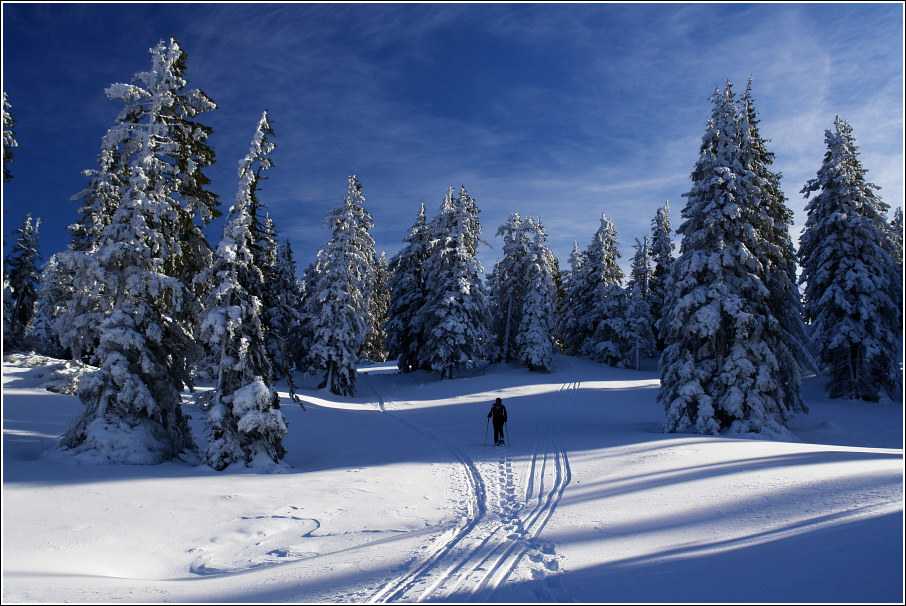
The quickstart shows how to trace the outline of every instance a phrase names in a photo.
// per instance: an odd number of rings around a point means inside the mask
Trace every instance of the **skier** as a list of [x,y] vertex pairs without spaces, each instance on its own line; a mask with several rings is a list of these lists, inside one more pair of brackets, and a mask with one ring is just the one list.
[[505,407],[502,403],[502,399],[498,397],[492,407],[488,414],[488,418],[492,419],[494,428],[494,437],[495,445],[498,446],[505,444],[503,426],[507,421],[507,412]]

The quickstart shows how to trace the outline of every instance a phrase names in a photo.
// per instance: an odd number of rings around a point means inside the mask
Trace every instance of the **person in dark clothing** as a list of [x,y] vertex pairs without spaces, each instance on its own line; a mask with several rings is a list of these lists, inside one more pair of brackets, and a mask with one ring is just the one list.
[[507,412],[505,407],[502,403],[502,399],[498,397],[492,407],[488,414],[488,418],[492,419],[494,430],[494,439],[495,445],[502,445],[505,443],[503,426],[507,421]]

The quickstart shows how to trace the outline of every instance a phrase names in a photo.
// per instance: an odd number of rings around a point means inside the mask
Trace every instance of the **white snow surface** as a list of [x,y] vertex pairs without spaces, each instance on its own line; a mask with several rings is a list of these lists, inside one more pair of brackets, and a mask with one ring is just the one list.
[[[282,411],[289,423],[285,461],[267,471],[234,465],[221,473],[192,461],[154,465],[80,465],[47,455],[81,406],[77,397],[45,391],[49,361],[36,362],[10,357],[3,364],[2,603],[125,602],[605,602],[903,602],[903,405],[825,400],[820,378],[808,377],[803,388],[811,413],[793,418],[791,431],[798,441],[775,441],[744,435],[709,436],[661,433],[657,370],[620,370],[584,360],[556,355],[553,373],[532,373],[514,365],[494,364],[443,382],[431,373],[399,374],[393,363],[361,367],[356,397],[340,397],[315,388],[320,377],[298,382],[306,410],[284,398]],[[509,409],[509,446],[493,447],[486,414],[498,395]],[[203,413],[185,400],[197,438],[203,437]]]

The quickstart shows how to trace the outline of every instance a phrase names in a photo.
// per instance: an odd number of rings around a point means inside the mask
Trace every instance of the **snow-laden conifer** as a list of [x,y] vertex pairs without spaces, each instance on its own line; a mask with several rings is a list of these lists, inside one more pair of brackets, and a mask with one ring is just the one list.
[[256,264],[251,208],[261,173],[271,166],[271,156],[274,146],[269,137],[272,133],[265,111],[260,119],[248,154],[240,163],[237,197],[215,253],[213,266],[198,276],[210,285],[200,328],[200,336],[209,352],[205,364],[215,383],[206,403],[211,439],[205,453],[206,462],[215,469],[221,470],[236,462],[254,466],[278,461],[286,454],[282,442],[286,434],[286,423],[279,409],[279,398],[272,385],[273,372],[261,317],[264,312],[261,299],[253,293],[262,292],[264,275]]
[[739,115],[729,81],[723,91],[717,90],[711,98],[714,105],[692,176],[692,186],[682,213],[685,220],[676,232],[683,236],[679,258],[673,263],[670,281],[672,285],[662,320],[666,346],[660,363],[661,385],[658,398],[665,409],[664,431],[672,432],[716,433],[722,430],[784,434],[786,423],[798,404],[789,398],[788,376],[783,375],[778,358],[786,350],[780,323],[772,313],[769,291],[764,282],[764,263],[755,255],[762,245],[763,227],[769,220],[761,205],[761,178],[752,171],[745,114]]
[[563,311],[573,317],[573,333],[564,335],[569,348],[568,353],[574,353],[610,364],[618,363],[622,347],[618,336],[621,331],[624,314],[624,298],[621,285],[624,275],[618,264],[620,256],[616,229],[608,217],[602,213],[599,227],[585,251],[578,274],[567,293],[569,304]]
[[55,321],[66,304],[68,293],[65,280],[55,253],[43,266],[37,292],[37,301],[34,316],[26,336],[27,345],[37,353],[47,356],[57,358],[63,358],[66,353],[60,342],[55,326]]
[[627,292],[625,307],[625,317],[623,325],[623,340],[625,349],[622,364],[626,366],[631,365],[638,371],[641,366],[641,360],[654,354],[656,347],[656,341],[654,331],[654,323],[647,297],[643,293],[642,288],[639,283],[635,283]]
[[576,241],[568,259],[571,268],[563,275],[560,295],[555,312],[556,339],[562,352],[569,355],[574,355],[578,352],[579,342],[582,333],[579,329],[579,322],[577,316],[573,312],[577,302],[576,297],[577,289],[581,276],[581,269],[584,262],[584,253],[579,247]]
[[197,170],[207,164],[196,144],[204,141],[207,131],[185,119],[214,106],[201,91],[182,92],[185,56],[174,40],[151,48],[152,70],[136,74],[132,84],[113,84],[105,90],[108,98],[120,100],[125,105],[115,125],[108,130],[103,149],[117,150],[125,177],[115,211],[90,252],[82,257],[86,264],[75,292],[96,291],[102,284],[107,303],[94,360],[99,369],[80,382],[79,395],[85,408],[62,437],[61,445],[82,458],[101,462],[159,463],[195,446],[181,408],[180,393],[190,379],[190,367],[201,351],[193,339],[198,301],[183,281],[210,255],[195,217],[205,221],[212,211],[198,191],[187,193],[186,187],[201,186]]
[[527,290],[526,278],[528,273],[529,237],[522,219],[518,213],[512,213],[504,224],[498,228],[497,235],[503,239],[503,257],[495,264],[495,268],[487,280],[488,285],[491,320],[490,328],[491,338],[485,353],[490,360],[508,362],[517,357],[515,341],[519,334],[518,328],[521,322],[523,305]]
[[894,212],[894,215],[890,222],[890,244],[894,259],[898,266],[899,271],[902,277],[904,252],[903,246],[904,240],[904,213],[903,208],[897,207]]
[[760,239],[756,240],[757,247],[754,251],[762,266],[763,272],[762,278],[768,290],[771,313],[778,321],[783,347],[776,351],[781,379],[786,391],[785,398],[794,412],[807,412],[807,407],[801,395],[801,368],[816,369],[808,348],[808,337],[805,326],[801,295],[797,285],[797,267],[796,254],[790,233],[794,213],[786,206],[786,199],[780,187],[781,175],[771,170],[774,154],[768,151],[766,145],[769,141],[761,136],[758,127],[758,116],[751,93],[751,77],[740,101],[740,122],[743,130],[741,144],[743,164],[755,174],[761,200],[754,215],[761,216],[758,226]]
[[672,236],[673,232],[669,214],[669,201],[665,201],[664,206],[657,209],[656,214],[651,223],[651,247],[650,254],[654,263],[653,273],[650,278],[648,299],[650,310],[654,324],[654,333],[656,337],[656,347],[659,352],[663,349],[663,339],[660,334],[662,311],[669,289],[669,276],[674,259],[673,255],[674,247]]
[[11,114],[12,107],[8,100],[5,90],[3,96],[2,122],[3,138],[3,182],[7,182],[12,179],[12,175],[9,169],[8,164],[14,160],[14,153],[13,148],[18,146],[18,142],[15,139],[15,133],[14,129],[15,121]]
[[383,251],[373,264],[373,282],[370,293],[369,302],[369,325],[368,334],[363,346],[362,354],[365,359],[374,362],[382,362],[388,359],[385,344],[387,334],[386,327],[390,302],[390,292],[388,288],[388,284],[390,277],[389,268],[386,255]]
[[122,145],[121,153],[127,158],[133,154],[135,148],[129,135],[128,124],[150,120],[154,125],[154,135],[160,142],[156,151],[157,162],[151,180],[165,180],[169,200],[176,218],[170,226],[160,226],[162,230],[173,231],[172,239],[178,243],[167,256],[165,271],[186,285],[191,295],[186,297],[177,319],[188,332],[195,331],[202,293],[195,290],[201,284],[194,280],[196,275],[211,264],[212,252],[202,228],[220,215],[218,196],[207,188],[211,180],[202,171],[215,162],[215,155],[207,140],[213,129],[199,122],[199,115],[218,107],[201,89],[187,89],[187,55],[173,37],[151,48],[152,64],[150,71],[135,74],[131,84],[116,83],[106,89],[108,98],[121,100],[124,105],[116,122],[126,128],[113,127],[109,135]]
[[386,342],[390,357],[397,357],[399,369],[405,373],[428,368],[427,364],[419,357],[424,341],[423,327],[416,321],[417,314],[426,301],[426,281],[425,266],[430,250],[429,232],[424,203],[421,203],[416,219],[404,241],[405,245],[391,260],[389,265],[390,275],[387,287],[390,293]]
[[623,325],[624,357],[621,362],[625,365],[633,365],[638,371],[642,358],[648,357],[654,353],[656,346],[655,331],[655,322],[651,309],[650,300],[655,297],[652,287],[655,282],[653,257],[647,233],[640,242],[637,238],[631,268],[631,276],[626,289],[625,310],[625,317]]
[[654,266],[651,247],[649,241],[649,237],[646,233],[640,241],[637,237],[633,247],[635,251],[630,267],[630,274],[626,289],[631,290],[634,286],[638,285],[640,293],[643,297],[648,298],[651,294],[651,288],[653,281]]
[[522,365],[534,371],[550,371],[553,366],[553,336],[555,321],[555,309],[557,301],[556,274],[558,270],[557,260],[545,243],[547,238],[540,219],[527,218],[525,224],[525,230],[528,237],[526,256],[522,264],[525,287],[517,333],[514,343],[518,359]]
[[16,238],[13,248],[5,262],[5,268],[10,297],[8,323],[4,327],[4,342],[7,346],[18,347],[24,346],[24,337],[34,316],[38,295],[37,291],[40,275],[41,257],[39,247],[39,239],[40,217],[33,224],[31,214],[27,213],[23,224],[15,230]]
[[476,257],[480,236],[479,211],[475,202],[463,186],[456,197],[450,187],[438,214],[433,218],[430,225],[432,245],[425,264],[426,282],[426,301],[417,314],[416,322],[423,327],[425,340],[420,349],[420,358],[444,379],[452,378],[457,370],[473,367],[483,357],[488,335],[489,311],[487,296],[481,276],[482,268]]
[[71,199],[81,202],[78,221],[71,226],[72,242],[58,258],[71,297],[56,321],[57,332],[74,359],[89,360],[99,340],[98,327],[112,306],[112,295],[100,279],[95,257],[104,229],[110,224],[131,176],[131,167],[139,150],[131,129],[137,124],[153,124],[156,162],[148,177],[160,189],[165,189],[175,217],[171,224],[159,226],[160,231],[175,232],[167,237],[177,244],[168,253],[163,271],[189,286],[192,294],[181,303],[178,320],[189,333],[196,328],[199,309],[199,282],[193,282],[197,272],[210,265],[211,252],[201,228],[219,214],[216,195],[206,189],[209,180],[201,171],[214,162],[214,153],[206,141],[212,129],[197,122],[197,115],[217,107],[201,90],[186,90],[186,55],[174,39],[151,48],[152,63],[150,71],[137,73],[130,84],[113,84],[106,89],[107,98],[123,101],[123,108],[103,139],[97,169],[84,171],[89,180],[87,187]]
[[367,334],[369,323],[368,301],[373,282],[374,242],[369,232],[373,224],[370,214],[365,210],[361,186],[355,176],[348,177],[347,195],[343,199],[343,204],[330,210],[325,220],[325,226],[332,231],[330,240],[320,248],[313,283],[307,298],[306,313],[312,335],[309,372],[324,372],[324,379],[320,386],[338,395],[353,395],[357,376],[356,368],[362,344]]
[[288,381],[291,390],[295,390],[293,374],[298,353],[296,340],[301,329],[301,308],[303,295],[300,283],[296,275],[296,266],[292,249],[289,240],[285,240],[278,250],[278,257],[274,275],[274,303],[268,314],[270,328],[275,336],[276,353],[272,351],[272,358],[278,374]]
[[816,178],[809,180],[802,190],[807,199],[812,193],[818,192],[807,204],[807,219],[800,241],[799,258],[802,269],[800,280],[805,286],[805,312],[810,325],[812,342],[827,380],[826,387],[829,396],[876,401],[884,393],[893,398],[899,398],[902,381],[899,365],[901,296],[901,279],[888,242],[889,226],[886,220],[887,205],[875,192],[880,188],[866,180],[866,171],[861,164],[851,126],[837,115],[833,129],[825,132],[827,151]]

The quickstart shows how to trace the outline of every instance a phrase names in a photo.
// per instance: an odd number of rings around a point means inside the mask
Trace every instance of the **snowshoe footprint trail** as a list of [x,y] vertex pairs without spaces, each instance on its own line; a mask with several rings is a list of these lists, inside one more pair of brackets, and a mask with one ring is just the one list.
[[[472,493],[467,515],[452,532],[442,533],[428,553],[413,563],[406,573],[386,585],[371,598],[370,602],[411,601],[489,602],[518,568],[520,580],[530,581],[531,591],[542,600],[564,601],[559,581],[559,559],[553,544],[538,537],[553,514],[571,477],[567,454],[554,431],[556,417],[577,392],[579,383],[563,384],[551,405],[550,412],[537,428],[534,450],[530,461],[524,464],[529,469],[523,491],[517,484],[518,476],[508,449],[498,453],[496,462],[474,462],[468,454],[444,439],[395,417],[415,431],[430,435],[449,450],[464,467]],[[381,411],[387,412],[378,393]]]

